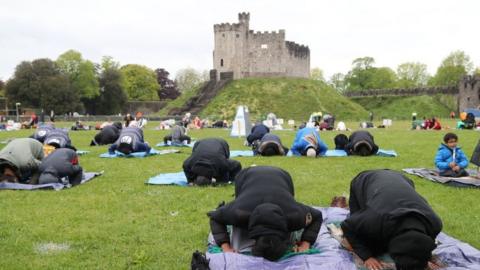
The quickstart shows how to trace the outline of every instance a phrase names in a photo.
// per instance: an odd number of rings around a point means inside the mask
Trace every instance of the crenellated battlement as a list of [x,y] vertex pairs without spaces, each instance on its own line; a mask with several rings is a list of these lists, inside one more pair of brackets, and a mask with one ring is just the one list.
[[263,32],[259,31],[255,32],[252,30],[250,30],[249,33],[249,37],[253,38],[254,39],[271,39],[272,41],[275,40],[284,41],[285,37],[285,30],[273,31],[265,31]]
[[249,22],[250,18],[250,13],[246,12],[242,12],[238,14],[238,18],[239,22]]
[[286,41],[286,46],[290,54],[295,56],[296,57],[309,57],[310,55],[310,51],[308,46],[298,44],[294,42],[288,41]]
[[214,27],[214,31],[217,32],[234,31],[240,31],[242,26],[241,24],[237,23],[231,23],[233,24],[227,23],[222,23],[220,24],[215,24]]

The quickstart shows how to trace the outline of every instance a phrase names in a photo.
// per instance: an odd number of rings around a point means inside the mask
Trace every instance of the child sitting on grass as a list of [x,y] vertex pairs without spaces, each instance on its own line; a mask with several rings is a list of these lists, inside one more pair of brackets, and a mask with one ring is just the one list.
[[435,164],[440,172],[440,176],[454,177],[458,177],[469,176],[465,169],[468,165],[468,161],[463,151],[458,147],[457,148],[458,139],[457,135],[453,133],[448,133],[443,138],[444,142],[440,146],[436,155],[435,160]]

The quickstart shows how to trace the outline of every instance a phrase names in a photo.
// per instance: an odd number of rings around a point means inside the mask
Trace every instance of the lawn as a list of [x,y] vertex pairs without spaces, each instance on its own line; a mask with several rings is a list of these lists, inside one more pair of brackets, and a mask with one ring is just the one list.
[[[219,202],[232,200],[234,186],[199,188],[191,188],[172,186],[150,186],[144,184],[147,179],[162,172],[180,172],[183,160],[187,158],[191,150],[182,148],[182,153],[138,159],[102,159],[97,156],[106,151],[107,147],[88,147],[89,143],[96,131],[79,131],[70,133],[75,146],[79,149],[92,151],[79,159],[86,171],[105,171],[104,175],[84,185],[72,189],[60,191],[0,191],[0,251],[2,255],[0,269],[188,269],[192,252],[196,250],[205,250],[209,224],[206,213],[217,206]],[[276,157],[270,158],[237,158],[245,168],[254,164],[277,166],[289,171],[294,180],[297,201],[316,206],[327,206],[334,195],[348,194],[349,181],[362,170],[382,168],[399,169],[410,167],[432,167],[434,154],[446,131],[408,131],[409,122],[395,122],[392,128],[371,130],[378,145],[385,149],[395,149],[400,155],[396,158],[384,158],[376,157],[320,158],[316,159]],[[432,183],[416,177],[409,177],[415,181],[418,192],[427,199],[443,220],[445,232],[480,249],[480,215],[479,190],[454,188]],[[246,149],[242,139],[228,137],[228,130],[202,130],[189,133],[195,138],[216,137],[226,138],[232,149]],[[457,131],[466,154],[470,156],[479,137],[476,131]],[[145,132],[146,140],[152,144],[159,143],[167,132],[152,130],[155,123],[151,122]],[[0,132],[0,140],[30,135],[32,130],[13,132]],[[286,146],[290,146],[294,137],[294,131],[278,131]],[[321,136],[331,149],[333,145],[333,138],[338,132],[322,132]],[[442,122],[444,126],[454,126],[454,122]],[[51,242],[55,248],[44,248]]]

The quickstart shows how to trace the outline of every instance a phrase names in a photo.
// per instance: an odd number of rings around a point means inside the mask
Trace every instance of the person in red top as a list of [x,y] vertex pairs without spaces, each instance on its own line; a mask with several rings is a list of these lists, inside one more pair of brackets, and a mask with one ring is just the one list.
[[433,125],[432,129],[437,130],[441,130],[442,128],[440,123],[437,119],[433,118],[432,119]]
[[431,124],[432,121],[431,120],[427,118],[427,119],[424,117],[423,129],[430,129],[432,125]]

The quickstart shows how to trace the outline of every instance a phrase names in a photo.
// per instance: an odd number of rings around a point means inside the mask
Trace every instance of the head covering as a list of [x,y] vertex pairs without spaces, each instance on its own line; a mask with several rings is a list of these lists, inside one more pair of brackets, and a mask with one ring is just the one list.
[[212,179],[204,176],[198,175],[200,176],[197,176],[194,182],[195,185],[202,186],[208,185],[212,183]]
[[306,156],[311,157],[316,157],[316,151],[313,147],[309,147],[306,152]]
[[262,154],[264,156],[270,156],[279,155],[279,151],[278,147],[277,147],[273,144],[269,144],[263,149]]
[[282,209],[278,205],[270,203],[264,203],[257,206],[250,215],[249,222],[248,226],[249,238],[255,239],[261,236],[271,235],[275,235],[283,239],[287,239],[288,232],[287,219]]
[[193,173],[198,176],[203,176],[209,178],[210,178],[214,177],[214,173],[215,171],[213,165],[209,160],[201,159],[200,159],[193,165],[192,170]]
[[398,266],[397,269],[421,269],[425,268],[432,255],[432,252],[436,247],[434,239],[422,232],[415,230],[407,230],[390,240],[388,244],[388,251],[394,261]]
[[124,154],[128,154],[127,155],[131,153],[132,151],[133,153],[133,146],[131,144],[125,143],[120,143],[119,147],[118,145],[117,151],[118,151]]

